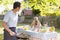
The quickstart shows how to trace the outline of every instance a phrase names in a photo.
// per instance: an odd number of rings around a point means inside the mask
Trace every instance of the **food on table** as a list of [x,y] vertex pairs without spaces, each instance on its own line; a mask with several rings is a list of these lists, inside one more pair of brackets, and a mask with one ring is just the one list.
[[43,30],[42,32],[47,32],[47,30]]
[[24,27],[23,30],[28,30],[28,28],[26,27]]
[[47,30],[45,29],[40,29],[39,32],[47,32]]
[[50,27],[49,31],[51,32],[55,31],[55,27],[53,26],[51,27]]

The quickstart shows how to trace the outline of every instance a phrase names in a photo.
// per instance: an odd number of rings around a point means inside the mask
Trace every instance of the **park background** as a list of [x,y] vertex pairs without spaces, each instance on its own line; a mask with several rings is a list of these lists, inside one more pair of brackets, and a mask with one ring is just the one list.
[[[35,16],[39,16],[38,17],[42,25],[46,23],[50,26],[54,26],[55,27],[57,32],[58,32],[59,36],[60,39],[60,0],[4,0],[0,0],[0,40],[3,40],[3,30],[4,28],[2,26],[2,22],[3,18],[7,11],[11,10],[13,7],[13,3],[16,1],[22,2],[21,3],[21,9],[19,13],[18,11],[19,15],[18,26],[16,27],[21,27],[25,25],[30,25],[33,20],[34,15]],[[27,15],[26,13],[27,11]],[[29,12],[28,13],[28,11],[29,11]]]

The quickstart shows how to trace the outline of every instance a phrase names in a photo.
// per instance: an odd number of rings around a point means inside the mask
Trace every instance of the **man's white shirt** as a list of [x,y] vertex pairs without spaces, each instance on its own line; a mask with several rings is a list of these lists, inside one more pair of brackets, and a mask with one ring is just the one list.
[[12,9],[11,11],[7,12],[5,16],[4,17],[3,21],[5,21],[8,27],[16,27],[17,26],[18,18],[18,13],[14,14],[16,13],[13,13]]

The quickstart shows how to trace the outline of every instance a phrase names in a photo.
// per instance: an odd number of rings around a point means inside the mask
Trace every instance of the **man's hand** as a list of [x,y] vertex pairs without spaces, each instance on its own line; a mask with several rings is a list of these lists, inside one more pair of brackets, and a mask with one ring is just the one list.
[[9,28],[6,23],[6,22],[3,21],[2,24],[4,28],[8,31],[11,36],[15,36],[15,33],[9,29]]
[[16,35],[15,32],[12,31],[8,33],[12,36],[15,36]]

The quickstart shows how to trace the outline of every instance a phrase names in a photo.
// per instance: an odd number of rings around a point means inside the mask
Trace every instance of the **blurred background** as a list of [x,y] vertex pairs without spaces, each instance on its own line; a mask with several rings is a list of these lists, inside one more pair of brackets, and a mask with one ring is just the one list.
[[[60,28],[59,30],[60,26],[60,0],[4,0],[0,0],[0,40],[3,40],[3,30],[4,28],[2,26],[2,22],[3,18],[7,11],[11,10],[12,8],[13,10],[13,3],[16,1],[22,2],[21,3],[21,8],[19,12],[18,11],[19,15],[18,26],[16,27],[19,27],[25,25],[30,25],[33,20],[34,16],[38,16],[39,19],[42,25],[46,23],[47,24],[49,25],[47,26],[54,26],[55,27],[57,32],[59,33],[57,34],[60,34]],[[59,36],[60,36],[60,35],[59,35]]]

